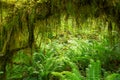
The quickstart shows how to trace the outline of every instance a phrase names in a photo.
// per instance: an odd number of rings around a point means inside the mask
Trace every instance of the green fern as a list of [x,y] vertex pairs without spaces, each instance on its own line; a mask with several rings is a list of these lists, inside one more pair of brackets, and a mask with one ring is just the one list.
[[59,77],[60,79],[61,80],[81,80],[75,73],[68,71],[64,71],[62,72],[52,72],[53,75]]
[[77,65],[74,63],[70,61],[67,61],[67,62],[71,68],[72,71],[68,71],[56,72],[52,72],[52,76],[53,75],[60,78],[60,80],[84,80],[83,77],[82,75],[81,77],[81,75],[78,69],[77,70]]
[[89,66],[86,70],[87,79],[85,80],[100,80],[100,79],[101,75],[100,77],[101,70],[100,61],[96,61],[96,62],[93,60],[91,60]]
[[113,74],[107,76],[105,80],[120,80],[120,74],[113,73]]

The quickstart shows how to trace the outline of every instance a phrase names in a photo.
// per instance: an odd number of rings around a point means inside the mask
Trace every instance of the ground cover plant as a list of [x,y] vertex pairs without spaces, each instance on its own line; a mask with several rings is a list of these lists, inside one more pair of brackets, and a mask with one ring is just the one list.
[[120,0],[100,0],[102,1],[91,0],[91,2],[88,0],[67,0],[69,1],[63,0],[26,0],[1,0],[0,3],[0,80],[120,80],[120,38],[119,34],[120,30],[120,21],[119,17],[120,9]]

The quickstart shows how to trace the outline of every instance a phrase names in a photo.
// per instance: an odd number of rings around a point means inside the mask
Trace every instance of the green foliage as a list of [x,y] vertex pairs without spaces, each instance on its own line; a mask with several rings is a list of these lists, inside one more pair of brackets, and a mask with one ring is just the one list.
[[101,68],[100,61],[96,61],[96,62],[93,60],[91,60],[89,66],[86,71],[86,76],[87,76],[86,80],[100,80],[101,76]]
[[53,75],[59,77],[60,79],[61,80],[83,80],[83,75],[82,77],[77,67],[77,65],[70,61],[66,63],[69,63],[70,68],[71,66],[71,71],[67,71],[57,72],[52,72]]
[[114,73],[112,74],[107,76],[105,80],[119,80],[120,78],[120,74]]
[[[21,50],[20,52],[12,51],[14,55],[13,56],[12,62],[8,63],[6,68],[7,70],[7,79],[35,80],[59,80],[57,79],[64,80],[100,80],[106,77],[105,79],[108,80],[119,80],[120,75],[116,73],[119,72],[120,67],[119,66],[120,58],[119,60],[120,54],[120,46],[118,38],[119,33],[115,34],[112,31],[112,37],[115,38],[112,46],[111,43],[108,37],[107,30],[108,23],[106,23],[106,18],[104,21],[104,17],[105,17],[109,18],[109,16],[105,15],[110,13],[110,18],[113,13],[112,14],[111,10],[113,10],[113,12],[116,6],[118,10],[114,13],[117,13],[113,17],[113,18],[117,16],[119,14],[118,9],[120,4],[117,3],[120,1],[113,0],[109,2],[108,1],[104,2],[106,0],[100,1],[98,1],[92,0],[92,2],[88,0],[69,0],[68,2],[65,0],[37,0],[37,2],[33,1],[26,2],[22,4],[18,1],[15,5],[15,10],[8,16],[9,17],[5,20],[3,28],[4,26],[6,32],[3,34],[8,34],[10,29],[12,28],[14,29],[12,33],[14,33],[12,36],[10,41],[15,42],[13,41],[19,42],[15,46],[13,42],[8,44],[7,48],[14,49],[14,48],[10,46],[14,46],[16,49],[18,46],[18,44],[23,45],[27,44],[28,42],[28,36],[29,36],[28,32],[31,32],[27,28],[27,21],[32,28],[34,24],[35,30],[33,31],[35,36],[35,40],[32,52],[33,54],[34,55],[30,56],[30,51],[26,52],[25,52]],[[100,13],[102,17],[99,19],[94,19],[93,16],[98,16]],[[102,70],[104,74],[107,73],[107,75],[101,75]],[[24,38],[18,35],[18,33],[20,33],[19,35],[24,35]],[[105,3],[109,3],[107,6],[103,5]],[[104,10],[108,6],[108,10],[104,11]],[[28,14],[29,22],[26,18]],[[35,46],[37,46],[37,50],[35,52]],[[99,7],[102,8],[102,14],[100,9],[99,8]],[[114,7],[109,6],[109,5],[113,5],[114,3]],[[30,64],[30,60],[32,60],[32,64]],[[2,46],[4,43],[4,41],[2,41]],[[100,3],[97,6],[96,3]],[[0,72],[1,75],[4,72]],[[2,48],[1,44],[0,48]],[[114,19],[117,21],[119,20]],[[37,18],[39,17],[40,19]],[[118,45],[113,45],[116,44]],[[110,7],[110,11],[109,10]]]
[[3,74],[3,71],[0,71],[0,74]]

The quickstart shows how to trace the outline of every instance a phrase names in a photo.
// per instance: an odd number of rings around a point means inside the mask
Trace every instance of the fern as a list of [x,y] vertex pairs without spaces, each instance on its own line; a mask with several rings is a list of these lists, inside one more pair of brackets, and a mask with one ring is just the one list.
[[62,72],[52,72],[53,75],[59,77],[60,79],[61,80],[81,80],[76,74],[69,71],[64,71]]
[[89,66],[86,70],[87,79],[85,80],[100,80],[100,79],[101,75],[100,77],[101,70],[100,61],[96,61],[96,62],[93,60],[91,60]]
[[76,64],[71,62],[69,62],[71,69],[72,67],[72,72],[74,73],[73,76],[77,78],[74,80],[82,80],[83,78],[80,73],[78,69]]
[[105,80],[120,80],[120,74],[113,73],[113,74],[107,76]]
[[78,69],[76,64],[68,60],[66,60],[69,65],[70,66],[72,71],[68,71],[56,72],[52,72],[52,76],[53,75],[60,78],[60,80],[84,80],[83,77],[83,75],[82,77]]

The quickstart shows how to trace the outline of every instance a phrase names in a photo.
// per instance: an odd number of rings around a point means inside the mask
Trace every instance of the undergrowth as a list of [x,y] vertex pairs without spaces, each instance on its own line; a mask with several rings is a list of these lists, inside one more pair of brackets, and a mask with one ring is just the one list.
[[[7,76],[7,80],[120,80],[120,50],[120,42],[118,41],[117,41],[119,34],[113,31],[111,37],[114,37],[114,44],[111,45],[111,43],[108,37],[109,37],[105,27],[109,25],[105,24],[100,21],[92,20],[88,19],[88,21],[80,24],[81,27],[78,28],[72,27],[76,25],[72,25],[76,21],[72,20],[64,20],[65,15],[64,17],[63,15],[63,20],[57,22],[57,26],[61,27],[61,30],[60,27],[57,31],[57,28],[54,22],[51,18],[49,23],[49,19],[43,20],[42,24],[42,20],[35,24],[38,28],[37,27],[34,33],[36,39],[36,37],[38,38],[35,43],[37,47],[37,49],[30,50],[33,54],[34,55],[30,56],[30,51],[25,50],[21,50],[14,55],[12,59],[9,63],[6,68]],[[19,25],[21,22],[20,16],[24,13],[21,9],[13,18],[14,19],[9,21],[11,22],[5,22],[5,27],[9,32],[9,28],[13,26]],[[28,7],[25,12],[25,13],[23,17],[22,18],[24,27],[27,25],[24,21],[24,17],[26,17],[25,15],[29,15],[26,12],[31,12],[29,11],[34,9],[30,9],[27,11]],[[14,0],[9,2],[14,3],[16,3],[15,7],[19,9],[20,5],[20,3]],[[34,20],[31,18],[34,18],[34,12],[32,12],[30,16],[30,23],[34,23]],[[2,16],[7,15],[6,11],[4,9]],[[25,32],[26,33],[22,35],[24,35],[28,34],[26,29],[24,28]],[[18,40],[18,36],[15,40],[13,38],[13,42]],[[42,11],[44,12],[39,12],[41,13],[50,12],[48,11]],[[2,70],[1,72],[0,70],[0,74],[3,74]],[[23,37],[20,38],[25,42],[23,38]],[[62,25],[58,25],[58,22],[61,24]],[[44,17],[46,15],[40,15]],[[50,27],[50,30],[46,29]],[[38,10],[38,12],[43,10]],[[44,21],[48,23],[45,24]],[[17,32],[19,31],[15,30],[13,30]],[[23,1],[27,2],[27,0]],[[40,0],[38,1],[42,1],[44,0]],[[26,36],[24,38],[27,39]],[[65,17],[68,17],[68,13],[67,16]],[[70,3],[69,6],[71,6]],[[21,8],[22,9],[25,7]],[[97,28],[99,27],[100,29]],[[22,33],[22,28],[21,31]]]
[[[27,64],[26,62],[29,58],[25,55],[27,54],[17,54],[14,59],[13,61],[17,63],[15,64],[14,65],[13,63],[12,68],[8,67],[8,74],[9,79],[13,80],[14,79],[34,80],[118,80],[120,79],[119,75],[120,77],[119,70],[120,72],[119,61],[120,61],[118,55],[120,53],[114,53],[117,52],[113,49],[117,46],[110,47],[112,46],[109,46],[109,42],[105,38],[103,41],[99,42],[98,42],[94,40],[85,40],[77,38],[71,38],[69,39],[61,42],[57,39],[49,43],[42,43],[41,45],[42,47],[36,51],[34,51],[32,65],[29,65],[29,61]],[[23,51],[19,52],[22,53],[23,53]]]

